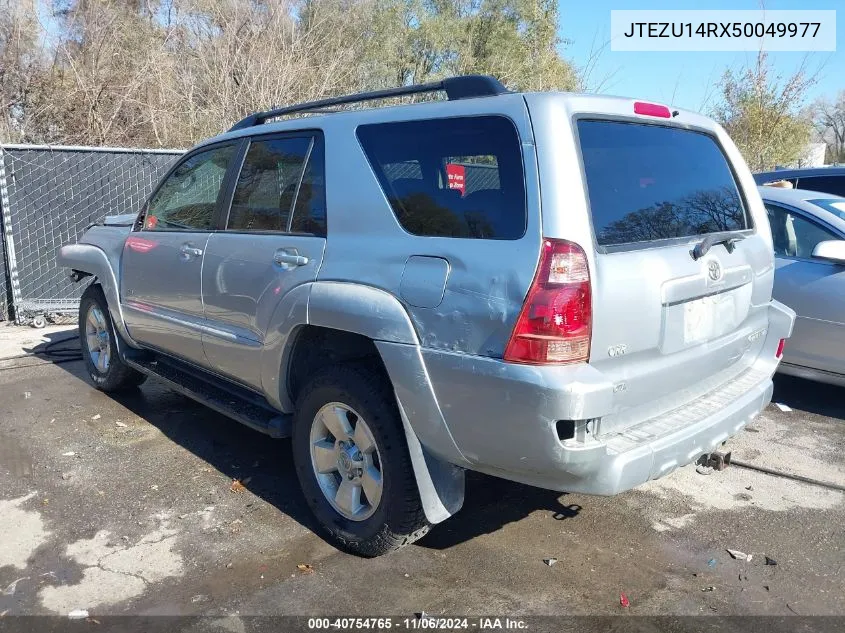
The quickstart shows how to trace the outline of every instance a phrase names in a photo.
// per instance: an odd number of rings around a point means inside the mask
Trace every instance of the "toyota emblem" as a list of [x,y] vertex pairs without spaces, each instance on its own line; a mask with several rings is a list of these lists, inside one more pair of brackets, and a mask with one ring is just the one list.
[[708,262],[708,275],[712,281],[717,281],[721,278],[722,274],[721,267],[718,261],[712,260]]

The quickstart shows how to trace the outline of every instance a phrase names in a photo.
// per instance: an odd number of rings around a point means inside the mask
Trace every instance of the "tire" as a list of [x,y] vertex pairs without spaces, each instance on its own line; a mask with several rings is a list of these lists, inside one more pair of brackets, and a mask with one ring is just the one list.
[[[112,322],[105,297],[100,286],[95,284],[88,287],[81,298],[79,313],[79,335],[82,357],[89,375],[96,388],[105,392],[117,392],[135,388],[145,381],[146,376],[125,364],[119,356],[116,341],[118,336]],[[91,349],[99,339],[103,344],[99,351]]]
[[[389,382],[377,367],[361,363],[351,363],[322,369],[309,379],[297,399],[292,442],[295,469],[307,502],[328,540],[343,551],[366,557],[375,557],[400,548],[422,537],[430,528],[423,511],[400,417]],[[323,421],[342,411],[344,407],[349,408],[344,417],[355,432],[350,449],[360,459],[364,459],[365,467],[357,470],[371,472],[370,466],[376,466],[380,474],[381,490],[376,504],[370,503],[364,478],[357,478],[361,482],[360,503],[369,507],[358,512],[357,519],[345,516],[330,499],[332,495],[324,492],[324,486],[332,487],[332,477],[337,483],[339,492],[344,482],[343,457],[337,456],[338,473],[318,474],[312,446],[329,428]],[[375,448],[368,446],[360,450],[354,444],[361,419],[369,433],[365,441],[358,441],[361,447],[373,442]],[[329,446],[339,440],[331,434],[319,442],[321,446]]]

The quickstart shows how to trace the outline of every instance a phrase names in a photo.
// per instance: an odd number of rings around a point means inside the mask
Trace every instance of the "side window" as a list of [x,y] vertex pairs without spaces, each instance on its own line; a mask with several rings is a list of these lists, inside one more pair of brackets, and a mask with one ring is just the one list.
[[809,190],[822,192],[845,197],[845,175],[840,176],[813,176],[800,178],[800,188]]
[[144,218],[144,229],[160,231],[175,230],[212,230],[214,224],[217,201],[228,165],[235,152],[236,145],[227,145],[194,154],[179,164],[153,196],[147,208]]
[[324,154],[323,142],[321,137],[315,137],[295,203],[291,225],[291,231],[297,233],[306,233],[318,236],[325,237],[327,233]]
[[765,203],[771,225],[775,255],[804,258],[811,259],[813,250],[819,242],[839,239],[835,234],[815,223],[782,207],[769,203]]
[[525,234],[527,216],[522,158],[518,134],[512,122],[502,116],[481,116],[363,125],[358,128],[357,136],[395,215],[404,229],[415,235],[483,239],[516,240]]
[[311,143],[311,136],[259,140],[251,142],[237,181],[227,224],[227,230],[244,231],[287,231],[289,217]]

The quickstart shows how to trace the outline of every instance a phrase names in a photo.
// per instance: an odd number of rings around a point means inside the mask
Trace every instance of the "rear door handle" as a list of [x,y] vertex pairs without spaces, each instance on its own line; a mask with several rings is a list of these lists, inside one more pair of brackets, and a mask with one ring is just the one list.
[[192,246],[190,243],[186,243],[181,246],[180,251],[183,257],[183,259],[188,260],[192,258],[199,257],[203,255],[203,250]]
[[284,248],[276,251],[274,255],[274,262],[279,265],[287,269],[306,265],[309,261],[308,257],[299,254],[296,248]]

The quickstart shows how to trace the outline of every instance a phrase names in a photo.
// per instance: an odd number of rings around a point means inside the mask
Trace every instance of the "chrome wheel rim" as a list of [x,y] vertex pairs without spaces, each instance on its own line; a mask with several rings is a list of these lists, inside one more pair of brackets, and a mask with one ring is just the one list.
[[362,521],[372,516],[378,507],[383,493],[382,461],[372,432],[364,419],[351,408],[341,403],[333,402],[325,405],[318,411],[313,420],[310,434],[311,462],[317,482],[326,499],[335,510],[345,518],[355,521]]
[[101,309],[97,305],[92,305],[89,309],[85,319],[86,342],[90,360],[96,369],[101,373],[107,373],[110,364],[111,352],[111,342],[105,317]]

